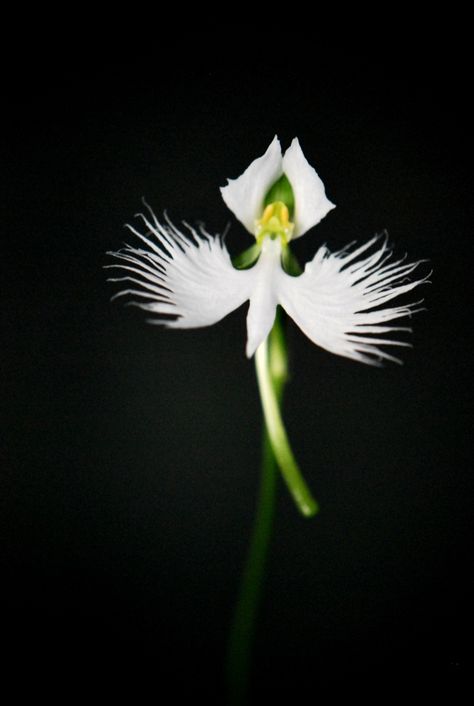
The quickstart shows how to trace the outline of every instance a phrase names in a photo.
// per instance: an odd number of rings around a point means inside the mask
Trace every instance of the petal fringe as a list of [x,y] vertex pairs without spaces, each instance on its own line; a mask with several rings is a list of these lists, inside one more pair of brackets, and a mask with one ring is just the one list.
[[[149,301],[132,301],[129,303],[160,317],[151,319],[151,323],[162,324],[172,328],[191,328],[207,326],[217,322],[249,299],[252,277],[249,271],[238,271],[232,265],[228,251],[219,236],[212,236],[202,228],[198,232],[187,224],[183,224],[189,233],[185,234],[176,228],[165,214],[166,224],[160,223],[146,203],[149,217],[143,214],[136,214],[147,230],[144,234],[131,225],[126,226],[143,243],[143,247],[135,247],[128,245],[116,252],[108,252],[120,262],[106,267],[116,268],[127,274],[121,277],[112,277],[109,281],[130,282],[137,287],[121,290],[115,297],[129,295]],[[161,315],[178,317],[173,320]]]
[[[319,249],[311,262],[307,264],[302,275],[298,277],[282,277],[279,289],[279,302],[310,340],[329,351],[371,365],[380,366],[384,360],[402,363],[400,359],[384,351],[380,346],[409,346],[406,342],[380,337],[380,334],[411,330],[404,327],[385,326],[387,322],[419,312],[420,301],[404,305],[385,308],[382,305],[428,281],[429,275],[411,282],[407,278],[423,260],[406,264],[403,259],[390,263],[391,252],[388,246],[386,235],[381,235],[354,249],[354,243],[333,254],[324,246]],[[382,240],[382,245],[361,261],[360,256]]]

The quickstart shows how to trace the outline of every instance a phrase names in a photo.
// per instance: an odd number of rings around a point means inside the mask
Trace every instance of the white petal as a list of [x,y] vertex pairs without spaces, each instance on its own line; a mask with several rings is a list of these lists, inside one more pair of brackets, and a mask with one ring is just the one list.
[[279,179],[283,172],[281,149],[277,135],[272,142],[263,156],[253,161],[240,177],[234,180],[228,180],[228,184],[221,188],[221,194],[227,206],[242,223],[250,233],[255,234],[255,220],[261,217],[263,210],[263,204],[265,196],[273,184]]
[[121,252],[109,253],[120,260],[120,264],[112,265],[126,272],[125,277],[113,278],[112,281],[129,281],[138,287],[121,291],[118,295],[131,294],[149,301],[132,303],[154,314],[178,316],[177,320],[158,318],[149,321],[175,328],[190,328],[206,326],[216,323],[247,300],[250,296],[255,278],[251,270],[236,270],[232,265],[229,254],[220,238],[211,236],[202,230],[199,234],[188,226],[191,236],[186,236],[174,227],[170,221],[166,225],[160,224],[152,214],[153,224],[142,216],[148,232],[145,236],[130,226],[131,231],[144,242],[145,247],[135,248],[127,245]]
[[266,238],[263,243],[259,260],[249,272],[254,276],[247,320],[247,328],[248,336],[246,352],[248,358],[252,357],[258,347],[266,338],[270,332],[274,322],[278,300],[277,293],[280,287],[280,279],[284,273],[281,266],[281,245],[280,240],[273,240]]
[[[278,301],[311,341],[333,353],[373,365],[379,365],[383,359],[402,362],[381,349],[380,345],[407,345],[406,343],[384,338],[379,335],[404,329],[383,325],[388,321],[411,315],[420,302],[380,309],[381,305],[401,294],[408,292],[427,280],[427,277],[407,283],[406,276],[420,263],[404,264],[385,264],[390,256],[386,241],[371,255],[362,260],[353,259],[374,244],[377,239],[373,239],[365,245],[351,252],[348,248],[332,254],[324,247],[320,248],[301,276],[291,277],[283,273],[279,283]],[[375,338],[369,334],[379,334]]]
[[146,235],[128,225],[130,230],[144,243],[144,247],[136,248],[128,245],[120,251],[108,253],[119,260],[118,264],[107,266],[118,268],[125,272],[124,276],[109,280],[131,282],[136,286],[121,291],[115,296],[132,295],[145,300],[131,303],[154,314],[177,316],[176,320],[160,317],[149,321],[175,328],[193,328],[214,324],[249,299],[250,303],[247,320],[248,341],[246,350],[248,357],[252,356],[271,330],[275,316],[280,278],[284,275],[281,265],[281,241],[265,239],[258,262],[250,269],[238,270],[233,267],[228,252],[220,238],[211,236],[202,230],[198,233],[188,226],[190,236],[184,235],[168,220],[166,225],[160,224],[150,210],[153,222],[140,214],[147,229]]
[[283,158],[283,171],[290,182],[294,193],[295,205],[295,212],[293,218],[295,225],[293,238],[299,237],[323,219],[335,206],[327,199],[323,183],[313,167],[307,161],[301,149],[298,139],[295,138]]

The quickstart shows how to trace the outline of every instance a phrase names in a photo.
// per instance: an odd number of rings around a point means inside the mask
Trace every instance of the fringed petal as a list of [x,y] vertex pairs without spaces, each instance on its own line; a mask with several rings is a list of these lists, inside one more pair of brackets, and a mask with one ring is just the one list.
[[[125,276],[110,279],[109,281],[131,282],[135,287],[122,290],[115,296],[132,295],[148,301],[132,301],[131,303],[159,317],[149,321],[173,328],[193,328],[213,325],[249,299],[253,278],[250,270],[236,270],[232,265],[229,254],[221,238],[208,234],[203,228],[199,232],[184,223],[188,233],[184,234],[168,220],[166,224],[160,224],[150,209],[151,221],[142,214],[138,214],[146,228],[145,235],[130,225],[129,230],[143,242],[143,247],[133,247],[127,244],[121,251],[108,253],[119,261],[109,267],[121,269]],[[175,320],[160,317],[174,315]]]
[[384,308],[383,305],[400,295],[407,293],[428,280],[428,276],[408,282],[407,278],[420,263],[389,262],[391,254],[385,236],[383,244],[361,261],[360,256],[379,242],[382,236],[377,236],[365,244],[355,249],[350,246],[336,253],[330,253],[326,247],[321,247],[311,262],[307,264],[302,275],[298,277],[281,276],[279,286],[279,302],[311,341],[333,353],[373,365],[381,365],[383,359],[401,363],[401,360],[383,350],[380,346],[406,346],[411,344],[379,336],[379,335],[409,329],[384,325],[389,321],[413,314],[419,310],[420,301],[400,306]]

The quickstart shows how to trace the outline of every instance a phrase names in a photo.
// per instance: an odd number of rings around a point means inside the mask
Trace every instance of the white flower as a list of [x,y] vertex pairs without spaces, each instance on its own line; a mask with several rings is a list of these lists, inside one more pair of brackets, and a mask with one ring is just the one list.
[[[291,239],[302,235],[321,220],[334,206],[326,197],[323,183],[304,156],[297,138],[283,156],[276,136],[265,154],[253,162],[240,177],[221,189],[224,201],[242,223],[256,238],[259,254],[255,264],[247,269],[236,269],[221,238],[209,234],[202,228],[198,232],[186,224],[187,235],[180,231],[167,218],[165,224],[159,223],[150,208],[150,218],[139,214],[148,232],[144,235],[132,226],[127,226],[143,243],[142,247],[125,246],[122,250],[111,254],[122,262],[112,266],[127,270],[127,275],[111,281],[129,281],[138,286],[120,291],[117,296],[129,294],[146,301],[133,303],[155,315],[176,315],[176,320],[159,318],[150,321],[174,328],[196,328],[214,324],[248,300],[250,304],[247,319],[247,356],[251,357],[270,332],[273,324],[277,305],[281,306],[311,341],[331,352],[373,365],[380,365],[383,359],[402,362],[379,346],[407,346],[411,344],[386,338],[385,334],[395,331],[410,331],[405,327],[387,326],[389,322],[414,313],[420,302],[388,307],[383,306],[399,295],[407,293],[427,279],[408,281],[407,277],[420,263],[405,263],[403,258],[392,263],[386,237],[377,236],[356,249],[352,244],[333,254],[323,245],[300,276],[291,276],[283,269],[282,260]],[[283,201],[267,203],[266,197],[283,174],[287,177],[294,197],[294,208],[289,209]]]

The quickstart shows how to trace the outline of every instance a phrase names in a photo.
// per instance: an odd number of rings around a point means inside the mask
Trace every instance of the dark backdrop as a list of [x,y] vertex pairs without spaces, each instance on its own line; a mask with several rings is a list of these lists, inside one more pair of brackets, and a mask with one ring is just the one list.
[[292,376],[286,399],[286,419],[296,454],[323,510],[315,520],[302,520],[282,485],[255,652],[255,695],[290,689],[295,697],[327,685],[384,679],[388,686],[416,677],[423,683],[456,685],[469,670],[470,595],[468,543],[472,501],[468,446],[471,311],[468,306],[472,230],[467,211],[471,171],[467,169],[464,58],[440,56],[420,49],[404,65],[377,50],[368,58],[346,52],[300,55],[278,66],[263,56],[244,68],[239,59],[194,59],[183,69],[166,53],[74,60],[68,54],[30,62],[26,73],[6,76],[7,119],[4,151],[2,281],[2,430],[6,443],[2,483],[3,637],[13,667],[35,687],[53,687],[66,678],[72,691],[99,678],[102,686],[134,684],[172,685],[177,698],[192,689],[222,703],[222,660],[227,630],[251,528],[258,480],[260,417],[253,367],[244,356],[245,307],[210,329],[171,332],[146,325],[140,311],[108,301],[114,287],[105,283],[106,250],[119,248],[125,236],[121,226],[141,207],[141,196],[176,220],[203,221],[216,233],[232,222],[227,244],[234,254],[251,242],[227,210],[217,188],[237,175],[279,135],[285,147],[296,134],[310,162],[316,166],[338,208],[294,247],[303,262],[325,241],[334,249],[387,228],[399,252],[431,260],[433,284],[423,288],[428,310],[414,319],[413,350],[403,351],[405,364],[377,370],[325,353],[289,324]]

